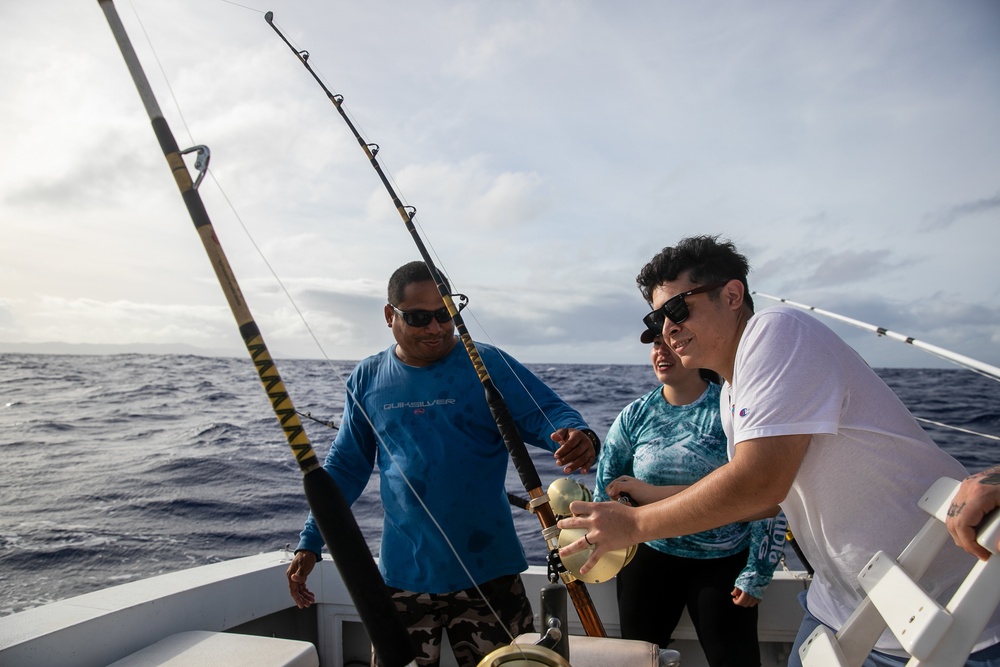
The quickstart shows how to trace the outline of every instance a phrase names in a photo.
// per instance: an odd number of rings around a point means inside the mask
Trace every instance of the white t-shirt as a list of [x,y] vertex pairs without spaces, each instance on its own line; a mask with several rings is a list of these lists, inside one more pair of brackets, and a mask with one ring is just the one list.
[[[896,396],[855,351],[815,318],[791,307],[781,306],[760,311],[750,319],[738,345],[732,386],[725,385],[720,397],[722,420],[728,439],[730,460],[741,441],[772,436],[812,434],[810,444],[787,497],[780,503],[791,529],[815,573],[806,598],[811,614],[838,630],[865,596],[856,576],[879,549],[896,558],[929,517],[915,505],[923,494],[941,476],[963,479],[968,474],[964,467],[934,444]],[[921,581],[923,587],[940,600],[947,600],[974,563],[974,557],[948,543]],[[1000,641],[1000,612],[995,614],[976,647],[977,651]],[[901,647],[888,630],[876,645],[879,650],[899,651]]]

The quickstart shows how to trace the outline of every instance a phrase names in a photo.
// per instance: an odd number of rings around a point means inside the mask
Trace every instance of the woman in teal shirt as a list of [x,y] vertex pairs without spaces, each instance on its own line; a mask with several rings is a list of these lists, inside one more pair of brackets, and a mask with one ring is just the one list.
[[[633,559],[617,576],[618,597],[622,637],[648,641],[665,648],[686,606],[711,667],[760,664],[757,630],[757,606],[780,558],[787,524],[780,513],[777,518],[747,523],[736,523],[700,533],[640,544]],[[645,331],[640,339],[651,344],[651,362],[661,386],[628,405],[614,421],[599,457],[594,500],[631,499],[634,504],[647,504],[679,492],[727,462],[726,438],[719,418],[720,388],[712,374],[684,368],[676,356],[655,332]]]

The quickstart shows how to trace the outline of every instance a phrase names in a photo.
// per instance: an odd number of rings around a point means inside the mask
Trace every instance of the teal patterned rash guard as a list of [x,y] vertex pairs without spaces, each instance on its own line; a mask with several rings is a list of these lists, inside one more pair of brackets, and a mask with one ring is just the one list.
[[[710,382],[708,387],[699,399],[688,405],[674,406],[665,400],[659,387],[626,406],[613,423],[604,442],[597,467],[594,498],[597,502],[611,500],[604,489],[617,477],[627,475],[657,486],[693,484],[728,461],[726,437],[719,416],[720,386]],[[721,558],[736,554],[749,547],[748,561],[734,585],[755,598],[761,599],[779,561],[785,543],[787,523],[783,513],[774,518],[747,523],[741,522],[690,535],[651,541],[646,544],[655,550],[678,557],[697,559]]]

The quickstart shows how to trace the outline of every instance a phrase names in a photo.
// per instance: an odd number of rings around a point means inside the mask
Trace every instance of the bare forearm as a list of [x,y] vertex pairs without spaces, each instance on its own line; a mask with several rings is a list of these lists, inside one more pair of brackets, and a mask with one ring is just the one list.
[[772,498],[750,471],[746,471],[730,465],[721,467],[695,484],[677,494],[665,495],[663,499],[638,508],[636,516],[637,529],[643,541],[685,535],[700,532],[739,521],[747,521],[773,516],[777,513],[778,508]]
[[687,488],[689,485],[679,485],[659,486],[648,483],[627,475],[621,475],[608,484],[605,490],[606,494],[612,499],[617,500],[627,495],[635,506],[646,505],[672,496]]
[[787,496],[809,444],[810,435],[791,435],[752,440],[737,444],[734,459],[674,496],[637,508],[631,508],[618,503],[573,502],[570,507],[573,515],[558,521],[562,529],[579,528],[588,531],[583,537],[559,550],[564,557],[593,546],[593,551],[580,572],[585,574],[608,551],[627,547],[640,542],[695,533],[767,513]]
[[779,505],[776,505],[756,514],[740,519],[739,521],[748,523],[764,519],[769,519],[775,517],[780,513],[781,509]]
[[955,496],[949,509],[946,524],[955,544],[983,560],[989,558],[990,552],[976,542],[976,530],[988,513],[1000,507],[1000,465],[994,467],[972,475],[964,480]]
[[794,435],[748,441],[737,444],[735,455],[730,463],[717,469],[681,493],[645,508],[637,517],[637,528],[644,540],[691,534],[735,522],[774,515],[777,506],[787,495],[810,441],[810,435]]

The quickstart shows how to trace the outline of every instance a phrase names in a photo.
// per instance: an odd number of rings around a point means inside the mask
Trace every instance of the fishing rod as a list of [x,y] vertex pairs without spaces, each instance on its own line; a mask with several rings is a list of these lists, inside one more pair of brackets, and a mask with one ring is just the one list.
[[[197,189],[207,167],[208,148],[201,146],[181,151],[158,105],[112,0],[98,0],[127,65],[151,122],[155,134],[234,316],[245,344],[303,476],[303,483],[308,503],[337,567],[370,637],[379,662],[386,667],[415,666],[415,652],[405,626],[398,614],[358,525],[340,489],[319,462],[231,269]],[[201,172],[194,184],[182,155],[197,150],[196,168]]]
[[794,302],[790,300],[754,291],[750,294],[762,296],[766,298],[820,314],[897,341],[909,344],[958,365],[974,371],[995,380],[1000,381],[1000,368],[916,339],[878,326],[804,304]]
[[564,582],[585,630],[589,636],[606,637],[606,632],[585,584],[558,564],[558,534],[557,519],[542,488],[541,481],[505,401],[491,378],[459,311],[452,298],[451,290],[443,275],[437,268],[414,224],[416,207],[403,205],[376,158],[379,148],[377,144],[366,142],[343,108],[343,96],[332,93],[308,62],[309,52],[296,49],[273,22],[273,12],[267,11],[264,19],[294,54],[327,95],[359,143],[393,202],[434,280],[466,351],[483,386],[489,408],[524,487],[529,496],[529,503],[542,524],[542,535],[550,549],[550,566],[555,568]]

